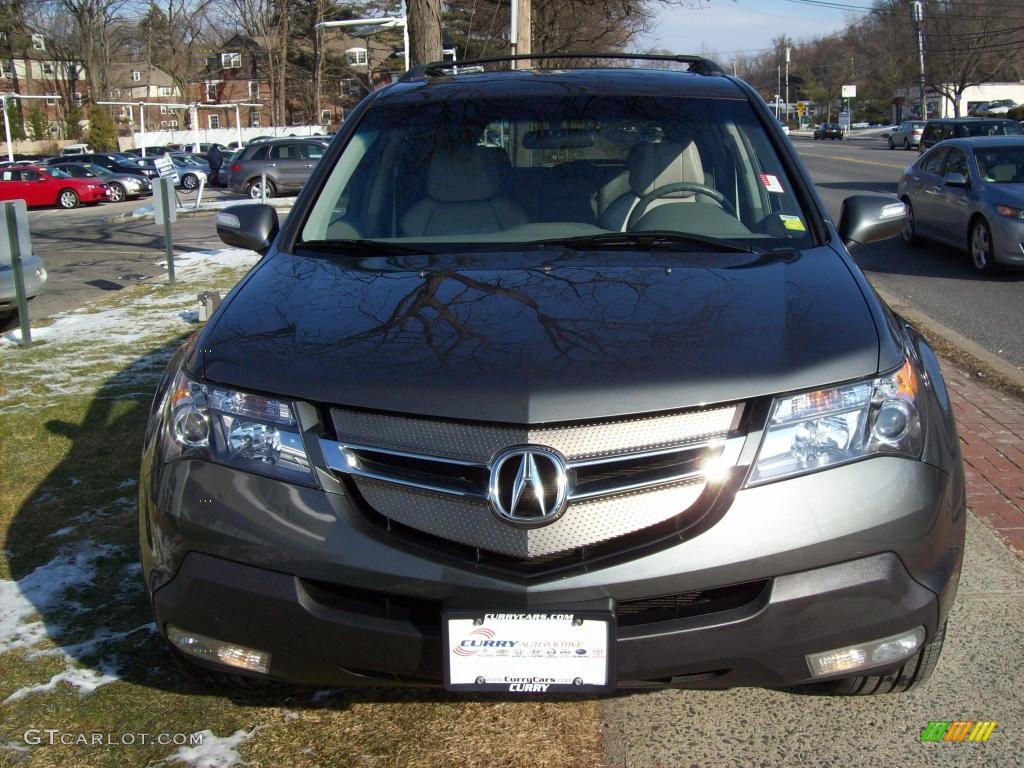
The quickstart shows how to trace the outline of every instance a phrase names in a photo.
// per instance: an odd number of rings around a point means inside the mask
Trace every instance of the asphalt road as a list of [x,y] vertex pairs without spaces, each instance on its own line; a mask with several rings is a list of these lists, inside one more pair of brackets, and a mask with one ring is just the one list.
[[[873,284],[891,293],[1018,368],[1024,367],[1024,270],[986,278],[972,272],[967,254],[946,246],[930,243],[918,248],[909,248],[898,239],[863,247],[853,254]],[[918,158],[916,151],[890,150],[882,139],[826,142],[794,137],[794,142],[815,182],[820,195],[837,222],[844,197],[856,194],[873,193],[894,194],[903,169]]]
[[[45,291],[29,304],[29,315],[36,320],[78,307],[135,283],[165,280],[166,273],[163,229],[151,220],[131,220],[108,223],[109,219],[151,203],[151,197],[68,210],[52,209],[35,209],[28,213],[34,252],[44,259],[49,275]],[[173,229],[175,252],[222,247],[215,232],[213,213],[187,218],[179,218]],[[217,190],[204,192],[204,200],[221,198],[224,194]],[[195,193],[180,196],[185,205],[195,201]]]

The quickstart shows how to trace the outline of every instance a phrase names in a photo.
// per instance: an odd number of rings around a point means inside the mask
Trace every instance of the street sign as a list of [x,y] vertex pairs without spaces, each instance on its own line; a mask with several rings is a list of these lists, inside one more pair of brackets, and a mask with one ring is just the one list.
[[806,104],[803,102],[798,102],[796,105],[796,112],[799,117],[803,117],[806,111]]
[[857,94],[857,85],[842,85],[841,92],[841,97],[845,99],[846,98],[856,98]]
[[162,155],[154,158],[154,163],[160,178],[177,178],[177,173],[173,163],[169,157]]
[[174,188],[174,178],[161,177],[153,181],[154,218],[156,223],[163,225],[169,284],[174,284],[175,278],[173,255],[172,224],[177,219],[177,203]]
[[164,224],[165,220],[172,222],[176,221],[177,215],[177,203],[173,179],[162,177],[153,180],[153,199],[155,224]]
[[840,128],[844,131],[850,131],[850,113],[845,111],[839,113],[838,121]]
[[22,257],[29,257],[32,253],[26,202],[22,199],[0,203],[0,265],[10,265],[12,274],[20,321],[22,346],[31,346],[31,333],[28,312],[27,299],[24,281]]

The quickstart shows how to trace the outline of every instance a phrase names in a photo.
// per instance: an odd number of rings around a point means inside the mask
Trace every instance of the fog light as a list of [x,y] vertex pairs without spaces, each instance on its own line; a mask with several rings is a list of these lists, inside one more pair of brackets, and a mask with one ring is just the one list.
[[218,662],[228,666],[264,674],[268,674],[270,659],[269,653],[225,642],[183,630],[173,625],[168,625],[167,631],[169,639],[176,648],[185,653],[212,662]]
[[905,659],[914,653],[924,641],[925,632],[922,626],[908,632],[859,644],[815,654],[807,654],[806,659],[812,676],[818,677],[878,666]]

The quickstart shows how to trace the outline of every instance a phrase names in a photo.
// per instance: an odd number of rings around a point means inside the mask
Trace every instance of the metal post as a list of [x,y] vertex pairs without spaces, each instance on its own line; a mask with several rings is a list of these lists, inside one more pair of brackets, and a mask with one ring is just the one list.
[[191,108],[193,113],[194,140],[195,139],[193,151],[197,153],[199,152],[200,137],[198,104],[193,104]]
[[266,182],[266,172],[262,172],[260,177],[261,185],[261,202],[266,205],[267,199],[266,195],[267,191]]
[[403,35],[404,57],[404,65],[407,72],[410,68],[410,43],[408,25],[407,6],[405,0],[402,0],[400,13],[403,21]]
[[200,207],[202,196],[205,187],[206,179],[203,177],[199,177],[199,185],[197,189],[197,196],[195,204],[194,209],[198,209]]
[[145,105],[143,102],[139,102],[140,117],[141,157],[146,157],[145,147],[146,149],[145,130],[145,124],[144,113]]
[[[29,348],[32,344],[26,292],[24,284],[22,256],[21,249],[21,238],[19,237],[16,206],[18,202],[24,207],[24,201],[4,202],[3,207],[11,259],[11,265],[14,282],[15,292],[19,315],[22,338],[21,345]],[[6,99],[4,99],[4,106],[6,114]]]
[[[240,105],[235,103],[236,123],[236,130],[238,149],[242,149],[242,134],[240,122]],[[217,184],[219,184],[219,180],[217,180]]]
[[777,89],[775,103],[776,120],[780,120],[779,109],[779,102],[782,92],[782,84],[781,65],[777,65]]
[[790,124],[790,46],[786,45],[785,48],[785,123],[786,125]]
[[920,119],[927,120],[926,85],[924,50],[923,23],[923,6],[921,2],[915,1],[912,6],[913,10],[913,19],[916,23],[919,60],[919,83],[920,109]]
[[13,148],[10,129],[8,110],[8,96],[5,94],[0,95],[0,101],[2,101],[4,126],[5,130],[5,135],[8,151],[8,159],[10,162],[14,162],[13,153]]

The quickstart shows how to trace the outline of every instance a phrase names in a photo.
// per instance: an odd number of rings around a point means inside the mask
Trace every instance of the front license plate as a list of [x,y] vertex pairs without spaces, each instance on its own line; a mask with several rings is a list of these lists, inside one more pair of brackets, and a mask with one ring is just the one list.
[[576,612],[509,613],[460,612],[445,614],[443,618],[445,652],[445,684],[448,689],[463,691],[497,691],[527,694],[540,694],[562,692],[599,692],[614,689],[614,618],[610,613]]

